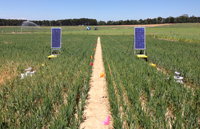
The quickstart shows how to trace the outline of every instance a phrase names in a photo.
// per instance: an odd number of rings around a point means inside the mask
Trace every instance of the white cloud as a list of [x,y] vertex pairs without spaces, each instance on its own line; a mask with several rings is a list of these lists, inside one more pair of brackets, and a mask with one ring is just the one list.
[[27,18],[10,18],[8,19],[17,20],[27,20]]

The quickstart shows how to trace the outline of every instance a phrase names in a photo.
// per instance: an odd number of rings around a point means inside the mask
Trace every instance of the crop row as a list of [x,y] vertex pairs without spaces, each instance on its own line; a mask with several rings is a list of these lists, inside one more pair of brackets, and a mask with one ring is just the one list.
[[[146,54],[148,57],[149,62],[156,63],[157,67],[164,68],[167,72],[168,74],[172,74],[176,71],[180,72],[183,77],[184,77],[183,81],[189,85],[191,85],[195,87],[199,87],[200,85],[200,60],[200,51],[199,53],[200,44],[198,43],[190,43],[174,41],[159,40],[146,36]],[[134,40],[134,36],[119,36],[117,37],[112,39],[112,40],[117,42],[119,46],[120,46],[130,52],[134,50],[133,46]]]
[[[0,128],[5,128],[64,128],[68,127],[73,128],[78,128],[82,120],[83,109],[89,88],[89,81],[92,70],[90,64],[91,60],[90,56],[94,54],[94,45],[96,42],[96,36],[68,36],[64,35],[62,38],[62,51],[58,57],[50,60],[46,59],[50,52],[50,35],[18,35],[15,41],[10,39],[17,35],[9,35],[2,40],[9,43],[0,42],[1,48],[3,55],[2,60],[3,62],[1,67],[6,67],[6,62],[13,61],[13,63],[6,70],[15,68],[16,74],[2,84],[1,83],[0,96]],[[33,67],[36,72],[32,77],[28,76],[23,79],[20,78],[20,73],[29,66]],[[9,73],[13,73],[11,69]],[[40,65],[45,64],[44,67]],[[14,64],[20,64],[17,66]],[[35,38],[35,40],[31,39]]]
[[174,82],[173,76],[168,77],[154,67],[149,66],[149,64],[143,60],[138,58],[133,54],[132,47],[129,43],[133,43],[130,36],[101,36],[101,40],[103,53],[103,57],[109,96],[111,111],[114,123],[114,128],[198,128],[199,126],[200,107],[199,102],[200,102],[199,89],[191,90],[178,83]]
[[159,67],[163,67],[164,68],[168,71],[174,72],[175,71],[179,71],[182,75],[184,77],[184,81],[189,84],[193,84],[195,86],[199,87],[200,85],[200,60],[200,51],[199,53],[200,44],[198,43],[197,43],[175,42],[162,40],[152,39],[154,38],[148,38],[147,49],[148,47],[147,51],[150,61],[155,62]]

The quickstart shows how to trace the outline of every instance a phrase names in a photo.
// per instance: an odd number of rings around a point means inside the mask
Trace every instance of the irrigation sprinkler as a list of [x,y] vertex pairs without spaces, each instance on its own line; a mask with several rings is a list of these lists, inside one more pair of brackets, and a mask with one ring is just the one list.
[[41,30],[40,26],[39,26],[33,22],[29,21],[24,21],[21,26],[21,32],[22,34],[22,29],[25,31],[32,31],[30,32],[37,31],[35,32],[39,31],[40,28]]
[[29,21],[24,21],[22,24],[22,26],[39,26],[33,22]]

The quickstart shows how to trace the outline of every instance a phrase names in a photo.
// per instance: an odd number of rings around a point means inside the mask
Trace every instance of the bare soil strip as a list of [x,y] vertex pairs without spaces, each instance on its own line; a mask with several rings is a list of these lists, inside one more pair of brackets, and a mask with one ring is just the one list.
[[125,26],[138,27],[151,27],[164,26],[173,25],[173,23],[169,23],[167,24],[150,24],[142,25],[144,24],[136,25],[119,25],[121,26]]
[[112,128],[112,121],[110,121],[110,125],[102,125],[101,123],[110,115],[111,115],[109,111],[109,105],[107,89],[106,85],[106,81],[105,77],[101,78],[100,79],[100,75],[103,71],[104,73],[104,68],[102,56],[102,52],[100,40],[100,37],[98,37],[97,42],[96,52],[95,53],[93,65],[93,69],[92,76],[90,80],[90,90],[88,93],[88,99],[86,100],[86,104],[84,112],[84,116],[85,120],[81,123],[80,128],[83,129],[105,129]]
[[147,24],[143,25],[145,24],[131,25],[103,25],[101,26],[106,26],[111,27],[120,26],[133,27],[152,27],[163,26],[172,25],[176,23],[169,23],[167,24]]

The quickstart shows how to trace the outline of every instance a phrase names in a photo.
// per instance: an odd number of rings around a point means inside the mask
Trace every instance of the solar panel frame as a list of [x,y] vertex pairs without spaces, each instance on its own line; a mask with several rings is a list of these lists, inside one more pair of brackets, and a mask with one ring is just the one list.
[[[146,45],[145,40],[146,42],[145,31],[145,27],[135,27],[134,32],[134,49],[137,50],[145,50],[146,49]],[[137,39],[140,37],[136,34],[138,34],[138,30],[136,29],[140,29],[139,30],[144,32],[139,32],[144,35],[139,35],[142,36],[143,41],[141,43],[141,39]],[[139,46],[141,47],[138,47]]]
[[[51,34],[51,48],[61,48],[61,40],[62,30],[63,29],[59,28],[52,27]],[[53,34],[55,33],[56,35]],[[54,32],[55,30],[56,32]]]

